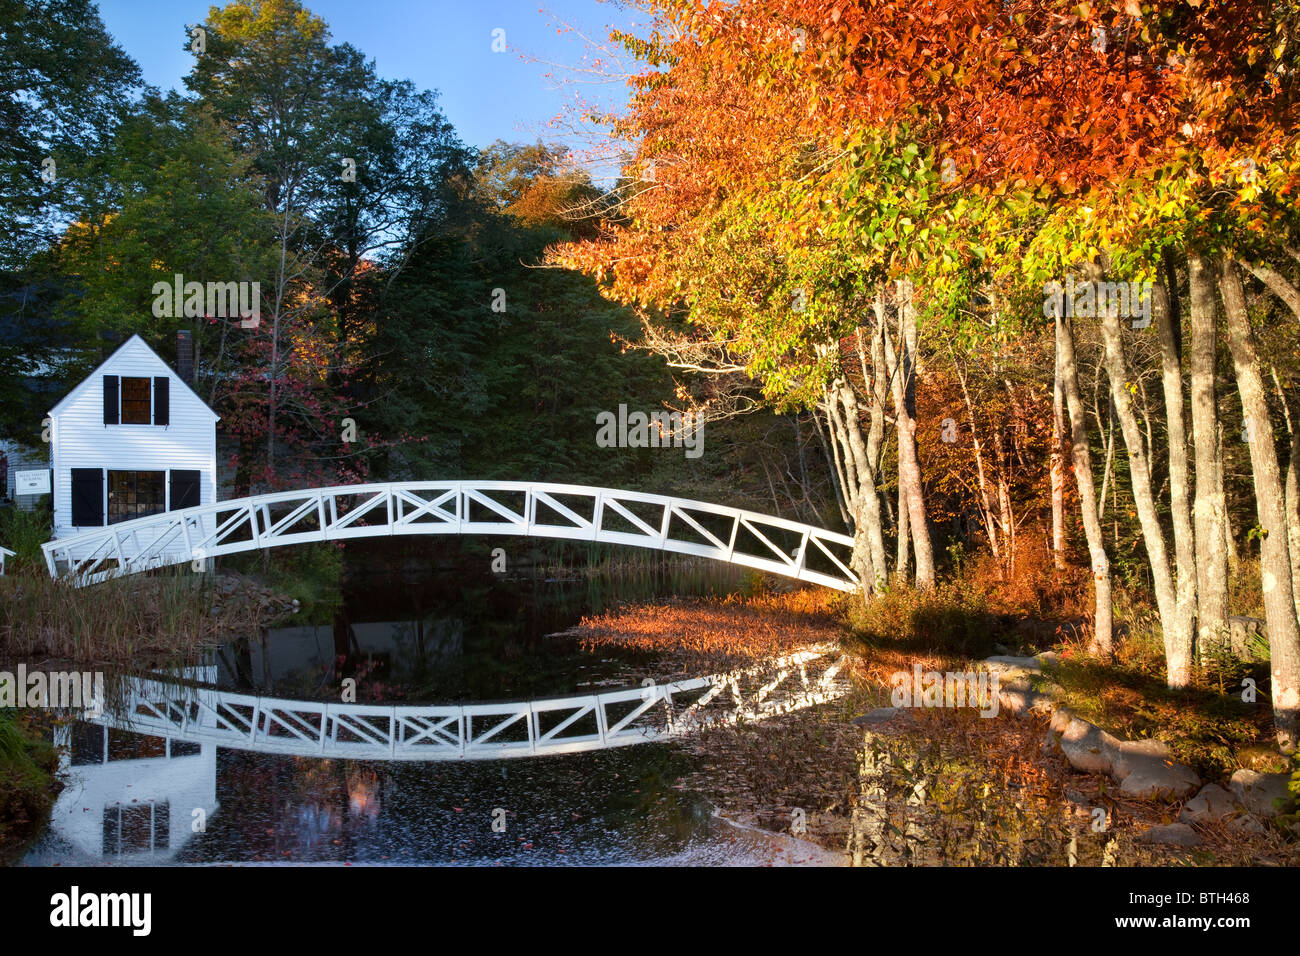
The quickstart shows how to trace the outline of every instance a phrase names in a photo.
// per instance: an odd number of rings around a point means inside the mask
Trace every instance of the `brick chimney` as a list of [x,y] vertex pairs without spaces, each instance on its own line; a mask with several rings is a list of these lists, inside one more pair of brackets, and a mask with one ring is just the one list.
[[188,330],[180,330],[177,334],[177,371],[180,378],[188,385],[194,387],[194,356],[192,332]]

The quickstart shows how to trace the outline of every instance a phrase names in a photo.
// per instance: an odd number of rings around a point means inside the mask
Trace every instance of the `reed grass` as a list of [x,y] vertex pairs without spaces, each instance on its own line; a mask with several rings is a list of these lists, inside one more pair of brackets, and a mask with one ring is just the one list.
[[203,645],[214,643],[232,624],[221,615],[213,615],[214,591],[211,576],[191,575],[175,570],[111,580],[95,585],[78,588],[33,569],[27,572],[0,577],[0,659],[9,661],[45,657],[78,662],[142,663],[157,658],[187,655]]

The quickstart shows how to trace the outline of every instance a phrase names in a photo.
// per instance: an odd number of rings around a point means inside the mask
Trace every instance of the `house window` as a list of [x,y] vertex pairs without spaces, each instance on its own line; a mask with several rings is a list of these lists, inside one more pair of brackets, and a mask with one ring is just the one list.
[[103,425],[125,424],[165,426],[169,425],[170,411],[170,380],[168,376],[149,377],[122,377],[107,374],[103,378]]
[[108,524],[163,513],[165,510],[165,472],[129,471],[108,471]]
[[151,380],[145,377],[122,377],[121,382],[121,423],[126,424],[152,424],[151,396]]

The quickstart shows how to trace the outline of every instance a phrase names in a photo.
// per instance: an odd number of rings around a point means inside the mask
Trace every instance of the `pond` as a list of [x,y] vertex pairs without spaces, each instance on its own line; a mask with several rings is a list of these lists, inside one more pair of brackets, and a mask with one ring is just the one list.
[[[692,758],[675,743],[651,743],[586,753],[508,759],[404,762],[291,756],[141,735],[85,722],[73,726],[67,784],[46,831],[27,854],[24,864],[186,865],[193,864],[703,865],[838,862],[809,843],[744,830],[717,818],[708,802],[680,784],[693,768]],[[593,654],[550,636],[576,624],[582,616],[622,602],[724,593],[745,587],[746,572],[723,565],[702,565],[657,555],[580,574],[540,562],[494,575],[482,549],[462,545],[453,561],[445,547],[423,551],[416,545],[397,553],[350,545],[336,600],[256,636],[233,639],[211,653],[201,673],[223,690],[301,700],[339,700],[339,688],[353,680],[357,703],[461,703],[586,694],[639,683],[654,667],[646,656]]]

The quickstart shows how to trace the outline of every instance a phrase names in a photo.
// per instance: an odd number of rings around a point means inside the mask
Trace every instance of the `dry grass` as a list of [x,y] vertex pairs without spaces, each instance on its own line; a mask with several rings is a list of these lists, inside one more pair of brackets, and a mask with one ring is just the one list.
[[238,591],[250,589],[252,583],[240,580],[234,597],[218,593],[218,584],[212,575],[190,575],[173,571],[111,580],[79,589],[39,572],[0,577],[0,660],[50,658],[81,663],[141,664],[187,656],[197,649],[261,624],[262,605],[256,600],[238,600]]

